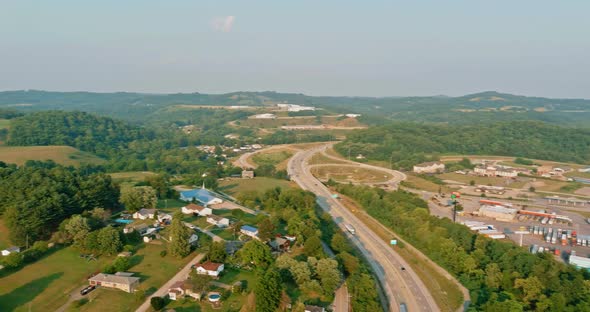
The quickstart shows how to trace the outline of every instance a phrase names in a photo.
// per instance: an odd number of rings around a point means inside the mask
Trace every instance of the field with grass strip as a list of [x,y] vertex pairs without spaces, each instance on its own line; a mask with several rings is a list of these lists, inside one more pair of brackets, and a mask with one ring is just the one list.
[[475,185],[489,185],[505,187],[514,188],[522,188],[525,184],[524,178],[519,178],[515,181],[500,177],[485,177],[470,175],[466,175],[454,173],[445,173],[436,176],[442,180],[450,180],[460,182],[466,184],[470,184],[471,181],[474,181]]
[[291,149],[287,148],[283,149],[274,149],[267,152],[262,152],[254,154],[251,158],[254,163],[258,166],[268,164],[275,166],[279,170],[285,170],[289,159],[294,153]]
[[[136,273],[136,276],[141,278],[139,289],[145,290],[148,294],[153,292],[175,275],[178,271],[182,267],[196,255],[192,253],[187,257],[180,259],[167,255],[164,258],[160,256],[160,252],[166,249],[166,245],[142,244],[143,247],[132,257],[132,262],[139,262],[127,271]],[[134,295],[122,291],[110,289],[101,289],[94,290],[89,297],[91,298],[90,302],[80,308],[80,311],[134,311],[144,300],[138,301]]]
[[389,180],[393,177],[388,173],[382,171],[369,169],[351,165],[323,165],[319,167],[312,167],[311,171],[313,175],[317,177],[321,180],[325,180],[332,179],[338,182],[369,183],[381,183]]
[[11,246],[11,244],[9,240],[9,231],[7,227],[5,225],[3,220],[1,218],[0,220],[0,250],[2,250],[6,248]]
[[112,260],[112,257],[101,257],[96,261],[89,261],[79,257],[79,252],[70,247],[57,250],[36,262],[26,266],[20,270],[5,277],[0,278],[0,311],[50,311],[54,311],[67,302],[69,293],[88,283],[86,279],[91,273],[99,271]]
[[0,161],[22,165],[28,160],[38,160],[42,161],[47,160],[52,160],[59,164],[77,166],[84,163],[89,164],[99,164],[104,163],[104,160],[90,153],[84,152],[69,146],[0,146]]
[[118,182],[140,182],[144,181],[146,177],[150,176],[155,174],[155,173],[148,171],[132,171],[128,172],[123,172],[111,173],[110,175],[113,179],[114,180]]
[[295,187],[295,184],[289,181],[271,178],[263,177],[256,177],[252,179],[235,179],[220,181],[219,186],[220,191],[221,191],[235,197],[238,193],[244,192],[257,191],[261,193],[265,192],[265,191],[276,187],[287,188]]

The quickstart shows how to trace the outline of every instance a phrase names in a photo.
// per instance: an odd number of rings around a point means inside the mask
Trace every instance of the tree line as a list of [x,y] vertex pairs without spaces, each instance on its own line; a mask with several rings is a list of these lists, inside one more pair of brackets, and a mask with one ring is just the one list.
[[470,290],[472,302],[471,311],[590,311],[590,272],[557,262],[550,254],[532,254],[510,242],[493,240],[471,232],[467,227],[454,223],[447,218],[440,219],[429,214],[427,203],[416,195],[404,191],[388,192],[375,188],[347,185],[337,185],[338,191],[358,201],[370,215],[395,231],[410,243],[452,274]]
[[440,154],[493,155],[513,156],[567,162],[586,163],[590,161],[590,129],[564,128],[540,122],[530,121],[516,121],[508,123],[496,123],[483,126],[479,125],[455,125],[400,123],[392,123],[384,126],[374,127],[351,133],[346,140],[336,145],[335,149],[343,155],[354,155],[361,154],[370,159],[390,162],[394,168],[410,169],[416,163],[427,161],[437,160]]

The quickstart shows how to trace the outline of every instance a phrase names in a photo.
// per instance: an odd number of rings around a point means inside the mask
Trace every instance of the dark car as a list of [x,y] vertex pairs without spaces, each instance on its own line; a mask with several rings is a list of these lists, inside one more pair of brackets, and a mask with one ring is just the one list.
[[80,293],[81,295],[85,295],[87,294],[96,288],[96,286],[94,285],[90,285],[86,287],[81,290]]
[[405,267],[402,266],[400,269],[403,271],[405,271]]

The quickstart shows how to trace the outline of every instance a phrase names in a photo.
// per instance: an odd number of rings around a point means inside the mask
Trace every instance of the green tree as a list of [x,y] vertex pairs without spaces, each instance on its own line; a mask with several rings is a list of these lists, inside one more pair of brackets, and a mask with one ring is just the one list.
[[165,299],[161,297],[155,296],[150,299],[150,304],[155,311],[159,311],[163,309],[164,308],[166,304],[166,300]]
[[207,255],[207,259],[210,261],[215,262],[224,262],[227,256],[226,247],[226,246],[225,242],[212,242],[210,246],[209,251]]
[[[116,229],[110,226],[101,229],[97,231],[97,240],[99,251],[104,254],[108,254],[111,255],[115,254],[121,250],[123,246],[123,243],[121,237],[121,233]],[[89,246],[88,241],[86,246]]]
[[350,252],[350,248],[346,239],[343,235],[339,233],[335,233],[332,238],[330,244],[333,250],[338,253],[343,252]]
[[265,242],[272,238],[274,233],[275,227],[270,218],[267,217],[263,219],[258,223],[258,236],[261,241]]
[[86,249],[86,241],[88,234],[91,230],[88,222],[88,219],[79,215],[73,215],[65,225],[65,230],[68,235],[73,241],[75,247],[82,249]]
[[207,291],[209,288],[209,283],[213,280],[211,276],[207,275],[199,274],[194,270],[191,270],[190,275],[189,273],[190,278],[190,282],[193,287],[193,290],[197,292]]
[[191,230],[185,226],[182,220],[183,216],[180,212],[175,213],[172,222],[169,228],[170,238],[170,242],[168,245],[169,252],[174,256],[179,257],[184,257],[191,253],[191,247],[189,243],[189,239],[191,235]]
[[131,187],[123,188],[121,194],[120,202],[130,211],[134,212],[139,210],[142,208],[152,208],[156,207],[157,203],[157,198],[156,191],[152,187],[146,186],[139,186],[135,187]]
[[256,312],[275,312],[278,307],[280,303],[281,296],[282,290],[282,286],[279,274],[274,268],[270,268],[259,278],[257,282],[255,287],[256,301]]
[[341,279],[340,273],[338,269],[338,262],[332,259],[326,258],[324,259],[320,259],[317,263],[316,272],[318,276],[323,290],[326,295],[330,295],[334,293],[340,283]]
[[242,264],[246,265],[251,264],[257,267],[266,268],[272,263],[273,259],[270,248],[265,244],[257,240],[251,240],[245,244],[238,252],[238,256]]
[[313,236],[311,237],[305,241],[304,248],[304,253],[308,256],[312,257],[319,256],[323,255],[323,250],[320,238],[317,236]]
[[352,255],[347,252],[343,252],[338,255],[338,256],[347,274],[350,275],[357,273],[359,269],[360,265],[358,258]]

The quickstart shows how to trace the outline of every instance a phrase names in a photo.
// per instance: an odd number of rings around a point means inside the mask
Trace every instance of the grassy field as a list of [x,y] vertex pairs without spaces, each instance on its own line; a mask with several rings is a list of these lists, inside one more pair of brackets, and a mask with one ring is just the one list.
[[87,261],[79,257],[79,252],[70,247],[67,247],[56,251],[44,258],[14,273],[0,279],[0,311],[29,311],[53,311],[66,303],[68,294],[80,286],[87,283],[86,277],[92,273],[101,270],[104,265],[112,260],[112,257],[101,257],[96,261]]
[[130,172],[124,172],[112,173],[110,174],[114,181],[121,182],[140,182],[144,181],[146,177],[153,175],[154,175],[154,173],[149,171],[132,171]]
[[254,163],[260,166],[260,165],[269,164],[275,166],[279,170],[283,170],[287,168],[288,159],[295,153],[291,149],[287,148],[282,149],[274,149],[267,152],[263,152],[255,154],[251,158]]
[[[156,290],[178,272],[179,268],[181,268],[194,257],[194,253],[182,259],[175,258],[169,255],[163,258],[160,256],[160,252],[166,249],[166,245],[142,244],[143,247],[133,256],[132,260],[140,263],[131,268],[128,272],[135,272],[141,279],[139,288],[144,290],[149,294]],[[92,299],[88,304],[81,307],[79,311],[132,311],[143,302],[136,300],[134,295],[121,291],[109,289],[98,289],[90,294]]]
[[309,163],[310,165],[323,164],[346,164],[346,162],[345,161],[341,161],[329,158],[320,153],[316,153],[310,160]]
[[[463,301],[463,296],[461,290],[453,281],[448,279],[432,267],[433,265],[430,260],[426,260],[416,254],[409,248],[396,247],[399,253],[410,265],[426,286],[436,302],[439,308],[443,311],[456,311],[461,305]],[[362,207],[352,200],[345,196],[341,196],[343,202],[348,209],[358,218],[378,235],[382,239],[388,243],[392,237],[395,237],[391,231],[367,214]]]
[[11,246],[11,244],[9,240],[9,231],[7,227],[5,225],[3,220],[1,218],[0,220],[0,250],[2,250],[6,248]]
[[220,181],[219,186],[221,191],[230,195],[235,196],[241,192],[255,191],[264,192],[269,189],[276,188],[274,187],[289,188],[296,186],[294,183],[286,180],[282,180],[264,177],[256,177],[252,179],[236,179]]
[[0,146],[0,161],[22,165],[28,160],[52,160],[60,164],[77,166],[83,163],[94,164],[100,164],[104,162],[104,160],[90,153],[84,152],[69,146]]
[[[443,180],[450,180],[460,182],[466,184],[470,184],[470,181],[474,181],[476,185],[489,185],[505,187],[516,188],[522,188],[526,182],[522,181],[516,181],[508,180],[511,182],[507,185],[507,179],[499,177],[486,177],[470,175],[465,175],[454,173],[445,173],[436,176]],[[523,178],[517,178],[521,180]]]
[[0,129],[9,128],[10,124],[10,120],[4,119],[0,119]]
[[352,166],[330,165],[326,165],[324,166],[311,168],[312,174],[322,180],[332,179],[338,182],[369,183],[381,183],[391,179],[393,177],[389,174],[381,171]]

